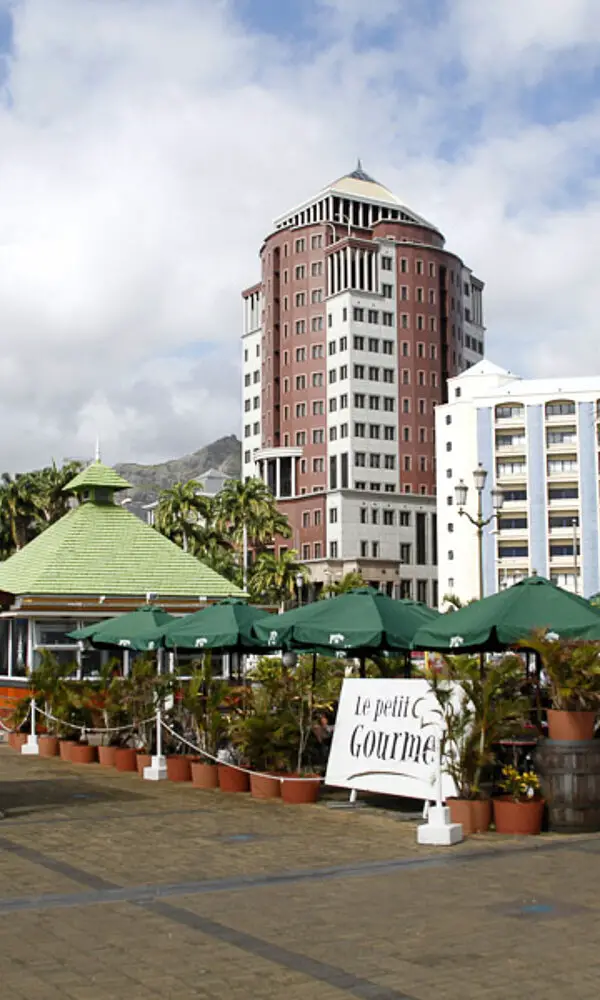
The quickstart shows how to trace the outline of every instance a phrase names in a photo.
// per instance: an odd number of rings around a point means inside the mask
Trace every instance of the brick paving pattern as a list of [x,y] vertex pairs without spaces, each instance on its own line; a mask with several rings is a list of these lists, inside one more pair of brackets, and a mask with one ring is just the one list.
[[167,783],[156,784],[97,766],[77,767],[58,761],[22,757],[0,746],[0,805],[6,817],[0,823],[0,945],[3,995],[15,1000],[192,1000],[307,1000],[471,1000],[597,998],[600,970],[598,943],[600,836],[523,838],[475,837],[452,849],[417,848],[414,823],[388,812],[288,806]]

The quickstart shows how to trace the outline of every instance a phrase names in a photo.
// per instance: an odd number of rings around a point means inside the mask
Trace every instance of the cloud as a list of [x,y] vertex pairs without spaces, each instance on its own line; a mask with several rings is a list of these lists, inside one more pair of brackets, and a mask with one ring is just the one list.
[[[447,233],[448,243],[487,283],[485,306],[491,357],[525,373],[589,372],[595,363],[595,265],[600,204],[596,156],[600,116],[589,65],[598,56],[600,23],[593,0],[492,4],[471,0],[363,3],[358,0],[301,0],[305,35],[282,30],[276,35],[252,20],[252,5],[230,0],[14,0],[12,11],[12,42],[0,81],[0,417],[4,429],[0,466],[15,470],[71,454],[90,454],[99,433],[107,460],[155,461],[198,448],[221,433],[239,432],[240,290],[258,278],[258,247],[276,217],[348,169],[361,154],[366,168]],[[565,62],[581,69],[582,104],[549,124],[523,108],[533,89],[541,103]]]

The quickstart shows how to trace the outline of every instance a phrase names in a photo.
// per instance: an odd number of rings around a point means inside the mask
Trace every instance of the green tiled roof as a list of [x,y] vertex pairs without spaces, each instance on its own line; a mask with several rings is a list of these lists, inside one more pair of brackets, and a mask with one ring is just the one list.
[[96,461],[91,464],[68,483],[64,488],[64,492],[79,492],[91,487],[102,487],[115,490],[129,489],[131,485],[113,469],[105,465],[99,461]]
[[[239,588],[180,548],[121,506],[110,503],[96,503],[88,501],[76,507],[19,551],[0,564],[0,590],[16,595],[75,595],[144,595],[150,591],[160,597],[223,597],[241,595]],[[105,478],[101,485],[109,485]]]

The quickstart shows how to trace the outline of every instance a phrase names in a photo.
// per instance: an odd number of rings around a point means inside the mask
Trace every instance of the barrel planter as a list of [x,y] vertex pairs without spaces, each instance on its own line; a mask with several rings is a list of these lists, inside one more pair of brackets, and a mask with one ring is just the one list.
[[218,789],[218,771],[217,766],[199,761],[191,762],[191,773],[193,786],[197,788],[208,789]]
[[61,760],[66,761],[70,761],[71,757],[71,749],[76,744],[74,740],[61,739],[59,742],[59,753]]
[[534,798],[522,801],[516,801],[510,796],[501,796],[493,800],[494,821],[497,833],[517,835],[539,835],[541,831],[544,809],[544,800]]
[[136,761],[138,774],[143,777],[144,768],[151,766],[152,759],[152,755],[148,753],[137,751],[137,759]]
[[454,798],[448,798],[446,803],[450,811],[451,822],[462,825],[463,835],[467,836],[477,833],[484,833],[488,831],[491,823],[492,815],[492,804],[490,799],[469,800]]
[[98,746],[98,757],[100,765],[114,767],[116,760],[117,746]]
[[281,797],[281,781],[279,777],[265,774],[252,773],[250,776],[250,788],[252,797],[256,799],[272,799]]
[[48,757],[57,756],[59,752],[59,742],[58,737],[46,734],[39,736],[38,740],[39,752],[39,756]]
[[70,761],[75,764],[89,764],[97,762],[97,748],[88,744],[78,743],[74,743],[70,750]]
[[167,777],[169,781],[178,782],[182,782],[191,781],[191,760],[190,756],[184,755],[171,755],[166,758]]
[[248,773],[226,764],[217,764],[219,787],[223,792],[234,793],[249,792],[250,788],[249,777]]
[[115,759],[115,767],[117,771],[124,772],[137,772],[137,753],[135,748],[124,747],[126,748],[116,748]]
[[284,802],[288,804],[315,804],[319,796],[321,785],[321,778],[316,776],[305,776],[287,775],[281,782],[281,796]]
[[546,740],[538,746],[536,754],[536,768],[539,773],[542,793],[548,805],[549,828],[553,831],[564,833],[583,833],[600,831],[600,740],[578,741],[560,741]]
[[597,713],[593,711],[571,711],[547,709],[548,733],[549,739],[553,741],[589,741],[593,739]]

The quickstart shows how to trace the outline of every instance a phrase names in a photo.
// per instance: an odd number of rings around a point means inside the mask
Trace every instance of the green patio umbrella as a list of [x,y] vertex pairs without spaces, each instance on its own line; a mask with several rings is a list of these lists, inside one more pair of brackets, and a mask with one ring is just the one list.
[[155,650],[160,644],[161,630],[175,618],[156,605],[145,605],[132,612],[101,621],[69,633],[69,637],[78,640],[88,640],[95,648],[121,648],[139,651]]
[[388,651],[406,652],[412,648],[414,634],[423,624],[439,617],[437,612],[420,603],[406,600],[395,600],[369,587],[354,589],[337,597],[312,603],[283,614],[264,618],[253,626],[255,635],[270,647],[302,650],[319,649],[342,652],[363,657],[373,653]]
[[257,620],[265,618],[265,610],[250,606],[242,600],[231,598],[207,607],[197,612],[172,621],[162,632],[162,641],[167,648],[222,650],[224,652],[255,652],[265,648],[266,643],[260,643],[252,633],[252,626]]
[[525,639],[534,631],[546,629],[564,638],[600,639],[600,612],[596,610],[584,599],[557,586],[541,576],[533,575],[498,593],[471,604],[457,611],[446,614],[420,628],[414,638],[414,648],[450,652],[500,651],[508,646]]

